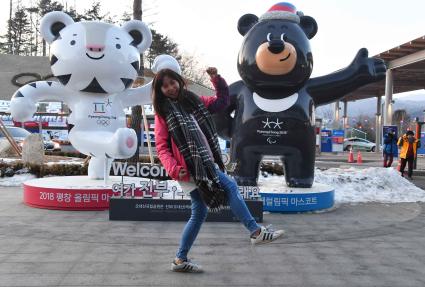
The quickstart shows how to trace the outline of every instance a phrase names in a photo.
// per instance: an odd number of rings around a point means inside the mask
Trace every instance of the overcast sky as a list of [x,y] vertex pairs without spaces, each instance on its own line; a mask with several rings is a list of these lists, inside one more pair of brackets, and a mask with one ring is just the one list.
[[[311,42],[314,59],[314,65],[313,76],[317,76],[327,74],[346,66],[350,63],[359,48],[364,47],[369,49],[370,55],[374,55],[419,37],[425,35],[425,0],[407,0],[403,1],[395,0],[319,0],[298,0],[290,2],[307,15],[314,17],[318,24],[318,32]],[[236,27],[238,19],[246,13],[252,13],[259,16],[268,10],[271,6],[280,1],[268,0],[218,0],[214,1],[196,0],[143,0],[143,5],[149,9],[144,14],[144,22],[151,22],[153,28],[173,39],[185,52],[196,55],[205,66],[216,66],[229,83],[239,80],[236,65],[236,61],[242,38]],[[100,1],[104,12],[109,12],[113,15],[120,15],[126,10],[132,12],[132,0],[110,1]],[[71,6],[75,5],[80,13],[90,6],[91,1],[71,0],[69,1],[58,1]],[[4,29],[8,15],[7,2],[3,0],[3,8],[0,12],[0,26]]]

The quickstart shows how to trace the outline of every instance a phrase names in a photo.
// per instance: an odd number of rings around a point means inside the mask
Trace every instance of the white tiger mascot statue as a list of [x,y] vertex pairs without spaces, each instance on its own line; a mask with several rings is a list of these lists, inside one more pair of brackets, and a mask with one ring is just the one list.
[[[140,63],[140,54],[150,47],[152,40],[152,36],[149,29],[142,21],[132,20],[125,23],[120,27],[107,23],[90,21],[86,22],[74,22],[72,18],[63,12],[55,11],[47,14],[42,18],[40,30],[43,38],[51,45],[50,62],[53,75],[61,82],[49,81],[39,81],[28,84],[22,87],[12,96],[10,109],[13,119],[22,122],[30,120],[36,109],[36,102],[49,100],[65,102],[70,108],[72,112],[68,121],[73,127],[69,134],[69,139],[73,146],[82,153],[91,156],[88,169],[88,176],[93,179],[107,179],[113,159],[122,159],[131,157],[136,152],[137,138],[135,131],[126,127],[124,108],[130,106],[147,104],[151,103],[151,82],[141,87],[135,88],[130,88],[137,75]],[[167,55],[161,55],[154,61],[153,72],[158,71],[163,68],[169,68],[180,73],[180,67],[175,59]]]

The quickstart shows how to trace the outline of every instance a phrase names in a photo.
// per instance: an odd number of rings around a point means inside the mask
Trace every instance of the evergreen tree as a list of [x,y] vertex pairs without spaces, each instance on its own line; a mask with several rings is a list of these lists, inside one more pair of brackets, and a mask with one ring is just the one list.
[[92,5],[92,7],[87,10],[85,10],[84,16],[84,20],[91,21],[101,21],[104,17],[100,15],[100,6],[101,6],[100,2],[93,2]]
[[71,7],[69,10],[65,11],[75,22],[79,22],[85,20],[83,14],[79,14],[75,9],[76,8]]
[[40,42],[39,39],[39,26],[40,20],[38,14],[38,8],[36,7],[28,7],[30,8],[26,8],[26,10],[29,14],[31,31],[30,40],[31,51],[31,55],[37,56],[39,51],[38,47]]
[[113,23],[116,21],[107,13],[102,15],[101,12],[101,3],[98,1],[94,1],[92,4],[91,8],[85,10],[82,16],[83,19],[87,21],[101,21],[109,23]]
[[39,1],[37,4],[38,9],[39,13],[39,16],[42,17],[46,14],[52,11],[63,11],[64,7],[62,4],[57,1],[47,0],[39,0]]
[[[64,7],[62,4],[56,1],[48,0],[39,0],[38,4],[37,5],[40,18],[41,17],[42,17],[46,14],[52,11],[62,11]],[[46,56],[46,43],[44,39],[42,41],[42,55],[45,56]]]
[[124,11],[121,17],[120,21],[122,22],[126,22],[131,20],[132,18],[131,19],[132,15],[129,12],[125,11]]
[[[31,29],[30,24],[27,13],[24,8],[18,7],[14,14],[14,17],[8,21],[8,32],[1,38],[6,39],[6,41],[2,41],[2,44],[0,48],[3,53],[10,53],[20,55],[29,55],[31,52],[31,45],[30,41]],[[7,41],[10,39],[10,42]]]
[[152,36],[152,43],[149,49],[146,58],[150,69],[152,66],[153,62],[156,57],[162,54],[168,54],[174,57],[179,61],[181,58],[178,53],[178,45],[166,36],[163,35],[159,33],[152,29],[151,28]]

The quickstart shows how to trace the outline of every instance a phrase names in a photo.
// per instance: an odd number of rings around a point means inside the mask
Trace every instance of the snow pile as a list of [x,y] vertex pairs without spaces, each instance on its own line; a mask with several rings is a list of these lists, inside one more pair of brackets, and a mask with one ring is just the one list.
[[425,191],[417,187],[406,179],[400,176],[399,172],[392,168],[387,168],[373,167],[365,169],[357,169],[352,167],[346,169],[338,168],[334,168],[323,171],[316,170],[315,181],[319,183],[327,184],[335,187],[335,202],[340,203],[373,202],[391,203],[400,202],[416,202],[418,201],[425,202]]
[[[335,188],[335,203],[350,203],[373,202],[389,203],[406,202],[425,202],[425,191],[417,187],[406,179],[401,177],[395,169],[389,168],[372,167],[364,169],[351,168],[333,168],[323,171],[316,168],[315,175],[315,182],[329,185]],[[285,186],[284,180],[284,176],[271,176],[265,177],[261,176],[259,180],[260,190],[263,191],[278,190]]]
[[46,165],[78,165],[82,166],[84,165],[84,161],[82,159],[76,158],[72,158],[74,159],[66,160],[61,160],[54,162],[47,162]]
[[26,181],[31,179],[35,178],[35,176],[31,174],[27,173],[23,174],[15,175],[11,177],[6,177],[0,178],[0,186],[4,187],[19,186]]
[[19,162],[21,160],[18,158],[0,158],[0,162],[11,163],[15,162]]
[[[335,203],[346,203],[377,202],[384,203],[413,202],[425,202],[425,191],[417,187],[406,179],[401,177],[395,169],[389,168],[372,167],[364,169],[358,169],[354,167],[348,168],[333,168],[323,171],[316,168],[315,175],[315,182],[329,185],[335,188]],[[270,175],[267,176],[261,175],[258,182],[261,191],[282,191],[286,186],[284,176]],[[12,177],[8,177],[0,178],[0,186],[19,186],[26,181],[36,177],[30,174],[20,174]],[[168,189],[171,191],[163,196],[167,198],[181,198],[183,194],[179,185],[173,181],[168,181]]]

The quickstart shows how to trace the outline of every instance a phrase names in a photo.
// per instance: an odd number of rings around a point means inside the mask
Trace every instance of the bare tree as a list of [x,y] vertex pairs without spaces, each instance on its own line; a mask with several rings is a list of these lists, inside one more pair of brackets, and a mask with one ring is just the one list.
[[410,116],[405,109],[397,109],[399,110],[395,110],[393,114],[392,121],[398,128],[400,134],[404,131],[406,131],[410,126],[411,117]]
[[12,37],[11,25],[12,17],[12,0],[10,0],[9,14],[8,27],[7,37],[8,39],[9,47],[8,52],[9,50],[9,54],[12,54],[12,44],[11,46],[12,41],[11,37]]
[[327,127],[332,126],[334,121],[334,110],[331,104],[323,106],[317,108],[316,111],[316,116],[322,118],[322,120],[323,124]]
[[[143,141],[141,132],[142,114],[142,108],[139,104],[131,108],[131,128],[135,130],[138,140],[136,152],[130,160],[136,162],[139,158],[139,149],[140,145]],[[133,0],[133,19],[142,20],[142,0]],[[138,71],[139,77],[143,77],[144,72],[144,68],[143,53],[140,56],[140,70]]]
[[205,74],[206,67],[202,67],[202,66],[195,56],[186,54],[182,54],[180,62],[182,73],[182,75],[187,79],[191,80],[196,83],[206,86],[210,86],[210,82],[208,77],[206,73]]
[[374,118],[364,114],[357,115],[359,116],[353,118],[354,121],[353,128],[361,132],[352,131],[352,136],[357,137],[361,137],[362,139],[365,135],[366,139],[368,139],[372,141],[375,141],[376,133],[375,131],[376,127]]

